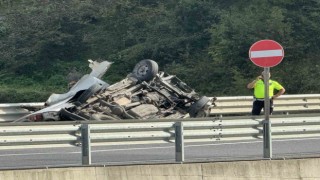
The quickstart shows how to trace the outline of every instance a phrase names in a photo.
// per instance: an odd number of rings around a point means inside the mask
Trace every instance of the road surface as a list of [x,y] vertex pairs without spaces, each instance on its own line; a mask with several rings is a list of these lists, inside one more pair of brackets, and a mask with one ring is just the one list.
[[[149,145],[132,145],[110,146],[104,146],[92,147],[92,165],[106,165],[143,164],[166,163],[175,163],[175,149],[174,144],[151,144]],[[54,148],[7,150],[0,150],[0,169],[42,168],[73,166],[81,166],[82,161],[81,152],[81,147],[71,147],[69,148]],[[185,162],[227,161],[238,160],[242,160],[263,159],[263,145],[262,140],[255,140],[257,141],[237,142],[216,142],[186,143],[185,146]],[[320,138],[306,138],[304,139],[293,139],[273,140],[273,158],[276,159],[298,158],[305,157],[320,157]]]

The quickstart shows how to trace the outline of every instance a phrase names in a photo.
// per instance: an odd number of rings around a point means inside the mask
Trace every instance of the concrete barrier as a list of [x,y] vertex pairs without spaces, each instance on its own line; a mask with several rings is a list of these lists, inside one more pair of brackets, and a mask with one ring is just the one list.
[[178,164],[145,165],[118,166],[96,167],[78,167],[41,169],[19,170],[4,170],[0,171],[0,180],[101,180],[99,179],[108,180],[185,180],[260,180],[267,179],[278,180],[283,179],[302,180],[320,179],[320,173],[319,169],[320,165],[320,158],[314,158],[312,159],[273,160],[248,161],[226,162],[202,163]]

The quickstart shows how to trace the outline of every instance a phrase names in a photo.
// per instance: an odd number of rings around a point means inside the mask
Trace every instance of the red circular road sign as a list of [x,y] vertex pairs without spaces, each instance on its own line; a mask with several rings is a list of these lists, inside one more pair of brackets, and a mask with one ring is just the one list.
[[262,67],[272,67],[278,65],[282,60],[284,56],[284,52],[283,48],[278,42],[271,40],[260,40],[255,43],[250,47],[249,52],[249,57],[252,62],[256,65]]

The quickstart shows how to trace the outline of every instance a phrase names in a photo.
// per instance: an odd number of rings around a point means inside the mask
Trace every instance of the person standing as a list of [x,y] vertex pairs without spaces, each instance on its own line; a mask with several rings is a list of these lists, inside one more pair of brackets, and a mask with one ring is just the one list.
[[[248,89],[254,89],[254,98],[252,110],[252,115],[260,115],[261,111],[264,107],[265,90],[264,81],[264,77],[263,79],[264,72],[261,72],[263,73],[254,80],[255,81],[250,82],[247,86]],[[269,79],[269,87],[270,107],[270,114],[272,114],[273,110],[273,100],[285,93],[285,89],[281,84],[276,81]],[[271,73],[269,73],[269,78],[271,77]],[[276,89],[277,91],[276,95],[275,93],[274,95]]]

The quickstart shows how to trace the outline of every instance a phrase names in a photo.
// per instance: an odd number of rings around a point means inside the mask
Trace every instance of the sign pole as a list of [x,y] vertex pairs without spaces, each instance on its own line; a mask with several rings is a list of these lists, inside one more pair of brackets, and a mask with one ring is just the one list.
[[249,52],[249,57],[252,62],[256,65],[264,68],[264,82],[265,90],[264,108],[265,118],[263,122],[263,152],[265,158],[272,158],[272,143],[271,132],[270,109],[269,86],[269,81],[270,67],[273,67],[279,64],[283,60],[284,56],[284,50],[282,46],[278,42],[271,40],[265,39],[267,40],[261,40],[256,42],[250,47]]
[[265,92],[264,107],[265,119],[263,123],[263,129],[264,137],[263,135],[264,145],[264,158],[272,158],[272,141],[271,130],[270,111],[270,106],[269,87],[269,79],[270,69],[269,67],[265,67],[264,70],[264,78]]

